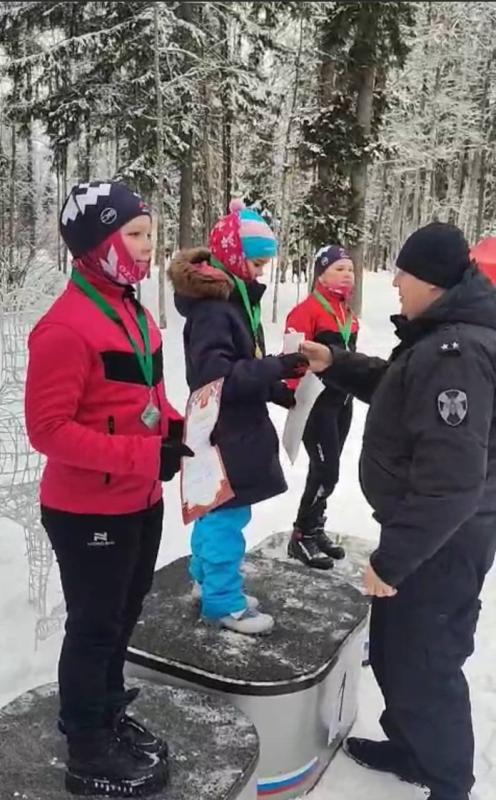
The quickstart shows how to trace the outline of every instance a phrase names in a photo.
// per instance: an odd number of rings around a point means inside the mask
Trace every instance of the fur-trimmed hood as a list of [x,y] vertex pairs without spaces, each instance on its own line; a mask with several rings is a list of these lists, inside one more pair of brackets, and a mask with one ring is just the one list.
[[172,259],[168,272],[168,276],[177,295],[196,300],[211,299],[228,300],[233,290],[233,283],[227,274],[209,265],[210,251],[204,247],[178,251]]
[[[180,251],[173,257],[168,272],[168,277],[174,288],[174,299],[177,310],[183,317],[189,317],[197,304],[207,300],[233,301],[242,308],[243,304],[231,277],[220,269],[214,267],[209,263],[210,251],[204,247]],[[248,293],[252,303],[259,303],[266,289],[265,285],[255,280],[247,284]]]

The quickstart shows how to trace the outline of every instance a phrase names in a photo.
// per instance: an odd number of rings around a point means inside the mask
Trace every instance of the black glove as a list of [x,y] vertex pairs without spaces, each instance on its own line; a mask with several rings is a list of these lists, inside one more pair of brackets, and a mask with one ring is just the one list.
[[296,405],[294,390],[281,381],[279,381],[271,386],[269,397],[269,401],[288,410],[292,408]]
[[164,482],[170,481],[180,469],[181,461],[181,457],[190,457],[194,456],[193,451],[179,439],[170,437],[163,439],[161,449],[159,479]]
[[307,370],[309,363],[306,357],[298,353],[290,353],[288,354],[284,354],[277,356],[282,366],[283,370],[282,378],[285,379],[298,378],[303,376]]

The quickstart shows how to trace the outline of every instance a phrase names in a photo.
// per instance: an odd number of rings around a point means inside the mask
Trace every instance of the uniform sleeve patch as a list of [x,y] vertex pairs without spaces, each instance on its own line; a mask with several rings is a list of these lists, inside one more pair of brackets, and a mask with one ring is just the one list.
[[468,399],[465,391],[458,389],[446,389],[439,394],[437,400],[437,406],[440,417],[449,426],[455,427],[461,424],[467,415],[468,409]]

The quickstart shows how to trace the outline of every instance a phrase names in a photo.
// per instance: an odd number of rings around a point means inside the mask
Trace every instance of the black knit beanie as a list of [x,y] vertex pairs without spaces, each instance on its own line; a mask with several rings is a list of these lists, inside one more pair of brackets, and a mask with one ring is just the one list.
[[434,222],[412,233],[402,247],[397,258],[396,264],[399,269],[437,287],[448,289],[460,282],[466,269],[470,266],[471,261],[468,244],[461,230],[454,225],[438,222]]
[[314,278],[317,279],[334,263],[342,259],[351,259],[351,257],[345,249],[338,245],[325,245],[316,253],[314,264]]
[[150,210],[140,196],[123,183],[95,181],[88,183],[82,183],[73,187],[63,206],[60,217],[60,229],[61,235],[73,257],[76,258],[93,249],[135,217],[142,215],[151,215]]

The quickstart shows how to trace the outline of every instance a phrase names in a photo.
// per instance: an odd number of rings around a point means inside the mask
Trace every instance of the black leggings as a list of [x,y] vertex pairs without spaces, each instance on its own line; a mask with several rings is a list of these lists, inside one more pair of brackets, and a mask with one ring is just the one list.
[[350,428],[352,417],[352,402],[351,398],[345,403],[329,405],[319,404],[312,410],[305,429],[303,440],[309,459],[309,470],[295,525],[305,534],[309,534],[322,523],[326,508],[327,500],[334,490],[339,478],[340,456]]

